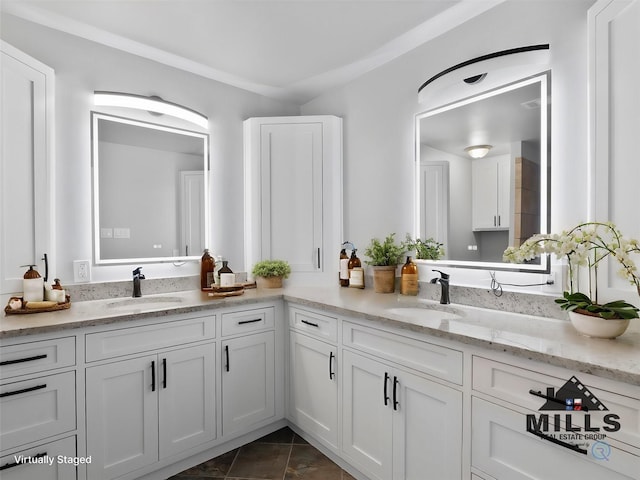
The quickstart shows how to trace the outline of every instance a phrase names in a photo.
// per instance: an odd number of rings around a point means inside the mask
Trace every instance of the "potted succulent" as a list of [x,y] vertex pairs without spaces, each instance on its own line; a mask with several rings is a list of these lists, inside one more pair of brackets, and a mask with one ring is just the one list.
[[283,279],[287,278],[291,272],[290,266],[287,261],[274,259],[275,260],[263,260],[256,263],[253,268],[252,273],[257,280],[257,286],[263,288],[281,288]]
[[365,262],[373,267],[374,292],[382,293],[393,293],[395,290],[395,275],[397,266],[401,261],[403,255],[406,250],[405,245],[396,243],[395,238],[395,233],[391,233],[382,242],[377,238],[371,239],[370,243],[366,248],[364,254],[371,259]]
[[433,260],[437,260],[443,257],[445,253],[442,243],[438,242],[431,237],[424,240],[419,239],[421,238],[412,239],[408,233],[406,236],[405,244],[408,250],[416,251],[416,259]]
[[[602,304],[598,303],[597,280],[598,267],[603,260],[610,256],[621,265],[620,274],[635,286],[640,296],[640,278],[637,273],[637,268],[630,256],[633,253],[640,253],[640,245],[637,239],[626,239],[612,223],[586,222],[560,234],[535,235],[527,240],[519,247],[509,247],[504,253],[504,260],[519,263],[529,260],[543,254],[554,254],[559,258],[566,257],[569,269],[569,292],[564,292],[563,297],[555,300],[561,308],[568,311],[572,324],[579,332],[589,336],[603,338],[614,338],[625,332],[631,318],[638,318],[639,309],[623,300],[619,300]],[[588,267],[588,292],[577,291],[575,278],[580,267]]]

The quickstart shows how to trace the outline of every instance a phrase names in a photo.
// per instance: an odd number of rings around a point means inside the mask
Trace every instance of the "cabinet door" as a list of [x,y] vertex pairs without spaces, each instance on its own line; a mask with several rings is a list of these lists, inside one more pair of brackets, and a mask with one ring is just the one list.
[[[53,70],[5,43],[1,42],[0,94],[0,172],[0,234],[3,244],[0,254],[0,293],[22,292],[22,278],[25,270],[21,265],[36,264],[44,277],[44,269],[40,262],[45,253],[51,254],[52,236],[52,198],[50,194],[51,182],[50,170],[53,159],[52,138],[53,119],[54,75]],[[53,278],[54,272],[50,268],[49,274]]]
[[304,431],[326,442],[331,448],[338,449],[338,385],[337,374],[338,368],[336,360],[337,347],[292,331],[290,335],[290,416],[293,422]]
[[280,258],[287,259],[291,265],[292,272],[312,272],[320,269],[320,251],[322,244],[322,123],[283,123],[262,126],[260,135],[261,163],[262,171],[271,173],[262,177],[262,201],[263,211],[262,238],[263,258]]
[[160,459],[216,438],[215,412],[215,344],[207,344],[163,353],[158,356],[158,367],[159,413]]
[[[76,438],[73,436],[35,447],[14,454],[8,455],[0,459],[0,477],[4,480],[71,480],[76,478],[76,467],[71,463],[59,462],[58,457],[60,456],[72,459],[76,458]],[[20,455],[23,458],[35,457],[35,458],[48,460],[51,464],[46,463],[42,464],[36,463],[20,463]]]
[[462,393],[451,388],[405,372],[394,374],[393,382],[397,382],[396,387],[398,404],[394,413],[393,433],[394,451],[394,480],[435,480],[444,479],[453,480],[462,478]]
[[92,463],[88,465],[87,476],[91,478],[111,479],[125,474],[154,462],[158,460],[158,397],[157,392],[159,384],[156,372],[157,355],[149,355],[144,357],[86,368],[86,407],[87,453],[92,456]]
[[497,227],[500,229],[508,229],[511,224],[511,194],[512,190],[511,171],[511,159],[508,157],[499,157],[497,163],[497,212]]
[[342,119],[329,115],[250,118],[244,122],[245,248],[245,265],[252,265],[261,259],[280,258],[288,261],[292,269],[292,280],[303,279],[308,284],[318,285],[335,280],[335,259],[334,246],[343,241],[342,226]]
[[392,478],[392,424],[393,418],[392,379],[389,368],[381,363],[363,356],[344,350],[342,358],[343,386],[343,433],[342,448],[346,459],[373,479],[386,480]]
[[497,226],[497,211],[498,197],[497,170],[496,161],[490,158],[476,159],[472,163],[472,218],[473,230],[485,230],[489,229],[494,230]]
[[223,436],[244,430],[249,430],[252,425],[275,416],[275,365],[274,332],[266,332],[228,340],[222,343],[222,426]]

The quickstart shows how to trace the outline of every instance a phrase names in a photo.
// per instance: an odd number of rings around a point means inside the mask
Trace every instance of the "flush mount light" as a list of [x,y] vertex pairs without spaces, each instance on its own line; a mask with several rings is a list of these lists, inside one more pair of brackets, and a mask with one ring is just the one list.
[[492,147],[492,145],[476,145],[465,148],[465,152],[467,152],[472,158],[476,159],[485,157],[488,153]]
[[99,91],[94,91],[94,103],[98,106],[107,106],[133,108],[160,114],[165,114],[188,121],[206,129],[208,128],[208,118],[200,113],[180,105],[166,101],[158,97],[148,97],[139,95],[113,92]]

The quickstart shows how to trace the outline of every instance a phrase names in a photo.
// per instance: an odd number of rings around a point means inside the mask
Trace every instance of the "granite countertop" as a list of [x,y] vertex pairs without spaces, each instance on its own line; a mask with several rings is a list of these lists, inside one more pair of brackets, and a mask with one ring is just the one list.
[[568,321],[459,305],[441,305],[434,301],[392,294],[379,294],[369,290],[336,287],[287,287],[283,289],[250,289],[240,296],[214,299],[197,290],[150,295],[138,299],[116,298],[73,303],[69,310],[28,315],[13,315],[0,317],[0,340],[35,334],[48,333],[84,327],[124,322],[134,319],[153,318],[282,299],[322,310],[326,312],[366,320],[398,329],[425,334],[470,345],[511,353],[517,356],[640,386],[640,321],[633,321],[627,331],[615,340],[594,339],[582,336],[576,332]]

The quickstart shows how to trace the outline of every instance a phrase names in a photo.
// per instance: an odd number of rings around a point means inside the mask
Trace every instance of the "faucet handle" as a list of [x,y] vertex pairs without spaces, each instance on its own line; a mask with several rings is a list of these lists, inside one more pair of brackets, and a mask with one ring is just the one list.
[[136,267],[138,268],[134,269],[132,273],[134,277],[136,276],[141,279],[145,279],[144,275],[141,272],[142,267]]
[[441,271],[436,269],[432,269],[432,271],[437,272],[440,274],[442,279],[447,280],[449,279],[450,275]]

